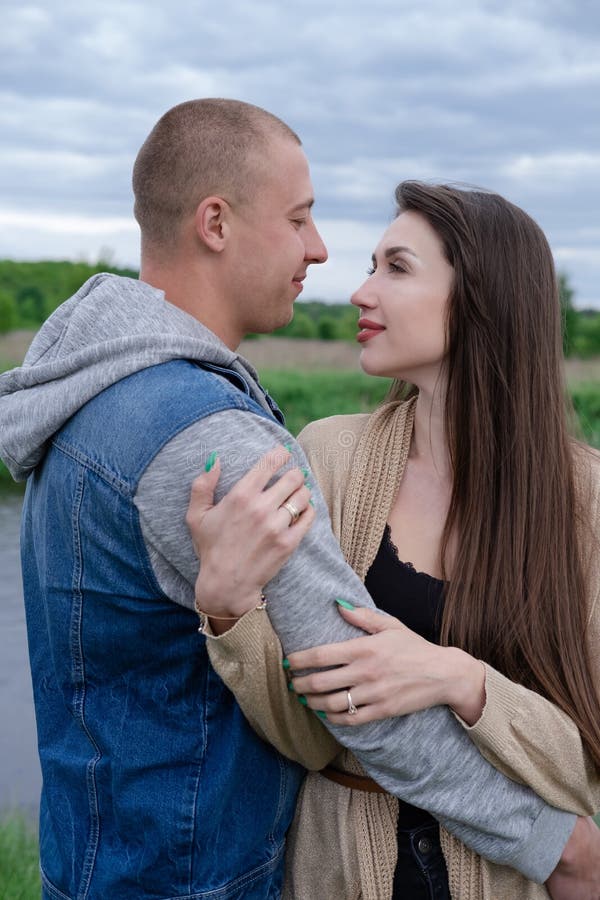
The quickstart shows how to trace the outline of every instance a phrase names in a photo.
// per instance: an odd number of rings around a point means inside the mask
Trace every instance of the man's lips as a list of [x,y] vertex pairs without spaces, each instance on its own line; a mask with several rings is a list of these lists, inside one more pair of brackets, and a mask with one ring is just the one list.
[[365,318],[360,318],[358,321],[358,325],[359,331],[357,335],[357,342],[365,342],[385,330],[385,327]]
[[300,291],[304,290],[303,289],[303,282],[306,276],[307,275],[301,275],[303,276],[294,277],[292,280],[293,285]]

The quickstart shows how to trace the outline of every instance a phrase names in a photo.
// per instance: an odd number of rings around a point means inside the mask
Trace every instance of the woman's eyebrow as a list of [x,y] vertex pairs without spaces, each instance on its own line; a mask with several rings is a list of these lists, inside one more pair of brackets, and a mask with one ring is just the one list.
[[396,246],[390,247],[386,249],[384,255],[386,259],[400,252],[403,252],[415,257],[418,258],[416,253],[407,246],[400,245]]
[[[403,245],[388,247],[384,252],[384,258],[388,259],[398,253],[403,252],[412,256],[418,259],[418,257],[416,253],[408,247]],[[374,252],[371,257],[372,261],[375,266],[376,263],[376,257]]]

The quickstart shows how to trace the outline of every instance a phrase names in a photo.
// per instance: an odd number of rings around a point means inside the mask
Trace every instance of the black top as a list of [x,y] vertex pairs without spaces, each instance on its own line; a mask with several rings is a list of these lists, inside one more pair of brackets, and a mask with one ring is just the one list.
[[[405,625],[432,643],[439,643],[441,622],[444,601],[443,596],[444,582],[426,573],[416,571],[412,563],[400,560],[397,549],[391,540],[391,528],[387,525],[377,554],[366,576],[365,585],[377,607],[401,620]],[[430,814],[403,801],[399,801],[399,827],[411,828],[436,822]]]

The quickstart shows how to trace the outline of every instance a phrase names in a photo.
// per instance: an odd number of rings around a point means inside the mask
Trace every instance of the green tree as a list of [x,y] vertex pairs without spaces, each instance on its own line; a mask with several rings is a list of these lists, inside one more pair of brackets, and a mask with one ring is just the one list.
[[17,295],[16,300],[19,313],[19,324],[26,326],[35,326],[41,323],[45,317],[45,306],[44,293],[41,287],[36,284],[31,284],[20,289]]
[[17,311],[16,304],[13,297],[7,291],[0,291],[0,333],[6,333],[15,327],[17,320]]
[[317,328],[315,323],[311,317],[305,311],[300,309],[296,306],[294,317],[288,325],[276,331],[275,334],[286,337],[303,338],[317,338]]
[[337,321],[331,315],[324,315],[318,319],[317,325],[318,335],[321,340],[335,340],[337,337]]
[[578,328],[579,318],[573,304],[574,291],[570,284],[568,276],[565,272],[560,272],[558,276],[559,294],[562,314],[563,332],[563,349],[565,356],[569,356],[574,352]]
[[572,339],[571,349],[571,353],[576,356],[582,358],[588,358],[600,355],[600,314],[588,312],[588,313],[581,312],[577,314],[577,327]]
[[337,335],[339,339],[355,341],[358,329],[357,327],[358,319],[358,309],[348,303],[342,306],[338,320],[338,324]]
[[9,260],[0,260],[0,293],[6,293],[12,297],[16,306],[16,318],[12,327],[30,327],[37,328],[56,307],[79,289],[82,284],[98,271],[112,271],[116,274],[137,278],[137,272],[130,269],[119,269],[112,266],[110,258],[92,264],[83,262],[53,261],[28,262]]

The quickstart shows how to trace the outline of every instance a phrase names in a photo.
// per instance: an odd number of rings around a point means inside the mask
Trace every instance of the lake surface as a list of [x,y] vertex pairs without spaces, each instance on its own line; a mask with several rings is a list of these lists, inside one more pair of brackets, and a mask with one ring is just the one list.
[[35,724],[27,648],[19,554],[19,526],[22,496],[0,495],[0,814],[8,809],[18,807],[33,814],[38,808],[41,779],[37,755]]

